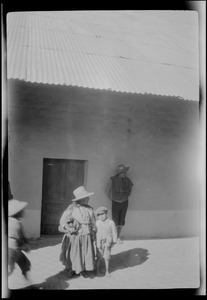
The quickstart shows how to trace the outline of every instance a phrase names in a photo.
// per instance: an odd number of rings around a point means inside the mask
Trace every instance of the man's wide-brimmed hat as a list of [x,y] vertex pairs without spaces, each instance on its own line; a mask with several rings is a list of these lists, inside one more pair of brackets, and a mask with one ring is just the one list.
[[109,210],[105,207],[100,207],[95,210],[95,215],[97,216],[101,214],[109,212],[107,211]]
[[84,186],[81,186],[79,187],[73,191],[73,193],[75,197],[76,198],[72,199],[72,201],[76,201],[84,198],[89,197],[95,193],[93,192],[87,192]]
[[12,216],[23,210],[27,205],[29,203],[22,201],[21,201],[14,199],[12,199],[8,201],[8,215],[11,216]]
[[122,164],[118,165],[116,173],[119,174],[117,173],[122,173],[122,172],[126,173],[129,169],[129,167],[127,167]]

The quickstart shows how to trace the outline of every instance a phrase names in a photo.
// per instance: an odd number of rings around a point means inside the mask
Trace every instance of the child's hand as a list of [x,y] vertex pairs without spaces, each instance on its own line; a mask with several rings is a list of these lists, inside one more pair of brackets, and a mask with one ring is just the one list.
[[25,244],[21,246],[21,250],[25,251],[26,252],[30,252],[30,250],[31,250],[29,245],[27,244]]
[[99,248],[98,249],[99,252],[102,256],[104,253],[103,249]]
[[112,247],[114,243],[112,242],[114,241],[108,241],[110,242],[105,242],[103,245],[106,247]]

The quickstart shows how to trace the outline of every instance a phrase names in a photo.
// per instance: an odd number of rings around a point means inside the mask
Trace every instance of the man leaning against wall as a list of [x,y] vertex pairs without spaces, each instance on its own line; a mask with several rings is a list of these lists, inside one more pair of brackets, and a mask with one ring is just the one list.
[[107,186],[107,194],[109,198],[112,202],[112,218],[115,223],[117,230],[117,243],[123,243],[123,242],[120,238],[121,232],[125,224],[125,220],[128,207],[128,200],[131,193],[133,184],[131,180],[127,175],[129,168],[130,167],[126,167],[122,164],[120,164],[117,168],[116,173],[115,175],[111,177]]

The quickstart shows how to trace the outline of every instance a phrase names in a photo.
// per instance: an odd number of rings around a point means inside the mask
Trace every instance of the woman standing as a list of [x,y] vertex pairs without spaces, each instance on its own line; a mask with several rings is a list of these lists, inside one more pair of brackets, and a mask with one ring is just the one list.
[[86,277],[87,271],[91,271],[95,269],[95,251],[94,246],[96,225],[95,224],[95,218],[94,213],[92,207],[88,205],[89,197],[95,193],[86,192],[86,190],[83,186],[77,187],[77,189],[73,191],[75,197],[72,201],[72,203],[64,212],[60,220],[59,231],[65,232],[62,243],[62,251],[60,257],[60,259],[67,269],[70,269],[76,273]]

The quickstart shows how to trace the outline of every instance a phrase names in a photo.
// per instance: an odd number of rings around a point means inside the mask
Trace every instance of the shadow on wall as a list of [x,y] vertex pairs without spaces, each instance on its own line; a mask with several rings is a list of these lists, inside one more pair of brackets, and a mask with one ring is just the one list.
[[148,258],[149,254],[148,250],[147,249],[139,248],[134,248],[111,256],[110,266],[111,272],[113,272],[119,269],[123,269],[125,268],[132,267],[143,264]]

